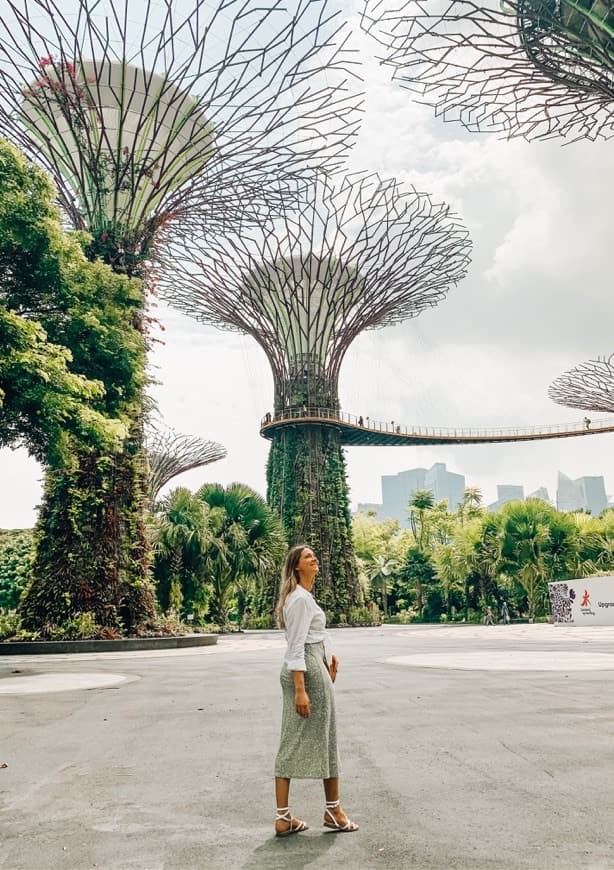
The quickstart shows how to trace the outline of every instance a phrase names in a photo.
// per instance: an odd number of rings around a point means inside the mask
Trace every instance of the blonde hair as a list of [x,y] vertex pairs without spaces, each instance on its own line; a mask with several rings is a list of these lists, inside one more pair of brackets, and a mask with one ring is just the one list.
[[288,553],[281,573],[281,577],[278,601],[275,609],[275,613],[278,625],[281,629],[285,628],[283,616],[283,608],[287,598],[296,588],[298,584],[298,575],[296,569],[304,549],[309,548],[304,544],[292,546]]

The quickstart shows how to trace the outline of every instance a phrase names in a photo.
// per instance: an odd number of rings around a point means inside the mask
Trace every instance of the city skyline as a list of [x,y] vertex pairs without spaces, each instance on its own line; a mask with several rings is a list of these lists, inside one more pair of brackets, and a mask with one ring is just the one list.
[[[430,469],[422,468],[405,469],[393,475],[380,476],[381,497],[379,502],[359,502],[354,513],[373,512],[378,520],[395,519],[402,526],[408,526],[407,507],[414,493],[419,490],[431,490],[435,502],[448,501],[448,510],[454,511],[462,501],[465,489],[474,487],[471,482],[467,483],[464,473],[448,471],[445,463],[435,463]],[[539,498],[545,500],[561,511],[589,510],[595,517],[610,506],[603,475],[584,475],[574,480],[559,469],[554,500],[550,498],[548,487],[542,486],[525,495],[525,487],[521,484],[497,484],[497,499],[491,503],[482,497],[482,505],[490,511],[496,512],[504,505],[512,501]]]

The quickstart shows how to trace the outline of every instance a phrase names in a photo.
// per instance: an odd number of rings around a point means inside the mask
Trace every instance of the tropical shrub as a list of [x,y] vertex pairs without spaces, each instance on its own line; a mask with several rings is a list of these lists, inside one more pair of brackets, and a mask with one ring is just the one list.
[[34,554],[33,534],[31,530],[14,530],[9,531],[0,531],[0,610],[10,611],[17,608],[23,591],[28,581]]

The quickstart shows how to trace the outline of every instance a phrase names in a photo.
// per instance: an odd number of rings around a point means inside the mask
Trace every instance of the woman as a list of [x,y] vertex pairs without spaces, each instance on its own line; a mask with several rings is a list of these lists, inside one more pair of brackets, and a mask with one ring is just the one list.
[[337,832],[354,832],[359,826],[347,818],[339,803],[339,768],[337,751],[333,684],[338,668],[338,659],[333,655],[330,666],[326,662],[324,646],[326,618],[324,612],[316,603],[311,593],[319,567],[317,558],[309,547],[300,545],[290,548],[282,574],[279,599],[276,611],[279,624],[286,632],[287,648],[280,676],[283,694],[283,709],[280,745],[275,764],[275,787],[277,806],[275,833],[281,837],[307,830],[305,823],[291,816],[288,804],[290,780],[294,778],[323,779],[326,802],[323,825]]

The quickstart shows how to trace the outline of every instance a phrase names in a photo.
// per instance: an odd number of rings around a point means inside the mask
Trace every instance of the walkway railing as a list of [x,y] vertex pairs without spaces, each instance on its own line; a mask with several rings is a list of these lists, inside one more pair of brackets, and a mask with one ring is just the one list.
[[449,428],[418,426],[405,426],[394,421],[380,421],[334,409],[318,407],[314,408],[294,409],[281,412],[275,415],[267,414],[261,419],[261,428],[281,422],[293,420],[307,421],[329,421],[352,426],[369,431],[410,436],[424,436],[448,438],[462,437],[466,438],[479,437],[525,436],[587,431],[598,431],[602,429],[614,428],[614,417],[591,419],[588,425],[585,420],[558,424],[549,424],[530,427],[508,427],[492,429],[462,428]]

